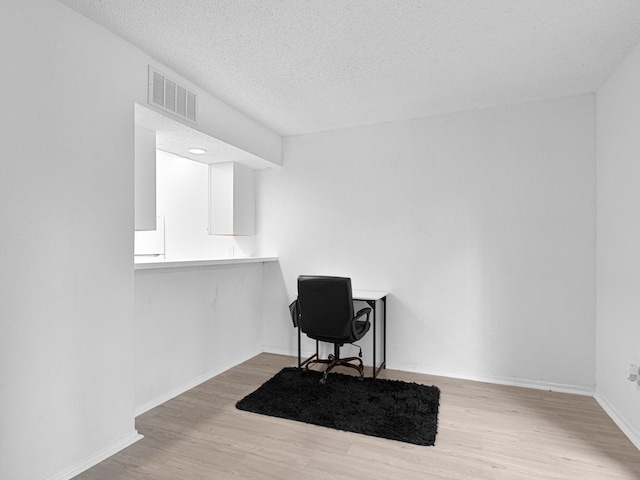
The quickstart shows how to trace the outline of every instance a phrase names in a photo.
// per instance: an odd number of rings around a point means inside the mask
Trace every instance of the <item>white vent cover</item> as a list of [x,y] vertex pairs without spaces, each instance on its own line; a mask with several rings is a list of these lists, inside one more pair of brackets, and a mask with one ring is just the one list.
[[197,119],[196,114],[197,109],[196,94],[190,91],[185,87],[170,79],[164,74],[149,66],[149,73],[148,98],[149,104],[171,113],[191,122],[196,123]]

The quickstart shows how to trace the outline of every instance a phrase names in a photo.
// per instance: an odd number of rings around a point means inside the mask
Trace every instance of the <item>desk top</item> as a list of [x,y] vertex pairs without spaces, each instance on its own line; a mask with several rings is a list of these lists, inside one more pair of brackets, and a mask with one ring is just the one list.
[[352,296],[354,300],[366,300],[375,301],[380,300],[388,295],[388,292],[383,291],[361,290],[352,290]]
[[[352,297],[354,300],[369,301],[375,301],[380,300],[388,296],[388,292],[383,291],[361,290],[352,290]],[[297,297],[297,293],[289,293],[290,302],[294,301]]]

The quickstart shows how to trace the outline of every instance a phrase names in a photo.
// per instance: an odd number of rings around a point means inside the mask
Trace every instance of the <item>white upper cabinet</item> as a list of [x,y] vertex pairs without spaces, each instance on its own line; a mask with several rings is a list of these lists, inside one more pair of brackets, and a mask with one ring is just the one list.
[[209,211],[208,234],[213,235],[225,235],[250,236],[255,234],[255,173],[253,169],[235,162],[209,164]]
[[156,230],[156,132],[152,130],[138,126],[135,129],[135,231],[142,231]]

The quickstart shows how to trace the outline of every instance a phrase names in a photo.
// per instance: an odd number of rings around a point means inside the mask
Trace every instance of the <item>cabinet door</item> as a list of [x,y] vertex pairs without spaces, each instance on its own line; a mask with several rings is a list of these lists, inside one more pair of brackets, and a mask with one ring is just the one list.
[[155,131],[137,126],[135,128],[135,231],[141,231],[156,230],[156,136]]

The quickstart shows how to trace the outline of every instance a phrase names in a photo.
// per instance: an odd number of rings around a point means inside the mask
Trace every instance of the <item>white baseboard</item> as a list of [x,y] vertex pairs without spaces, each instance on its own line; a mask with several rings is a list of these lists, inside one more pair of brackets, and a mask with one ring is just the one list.
[[262,349],[257,351],[244,357],[238,358],[219,366],[180,385],[170,390],[165,392],[151,400],[141,405],[135,407],[135,415],[136,417],[184,393],[189,390],[237,365],[246,361],[262,352]]
[[532,380],[513,378],[495,376],[469,375],[461,375],[455,372],[441,371],[429,371],[415,368],[415,366],[400,364],[391,364],[387,363],[387,368],[430,375],[495,384],[541,390],[590,396],[594,395],[595,391],[595,387],[538,381]]
[[113,444],[97,452],[84,460],[73,466],[49,477],[45,480],[69,480],[74,477],[94,466],[113,455],[126,448],[144,437],[135,430],[128,435],[120,439]]
[[596,391],[594,397],[596,400],[614,422],[636,447],[640,450],[640,433],[627,422],[603,395]]
[[285,348],[273,347],[275,348],[269,347],[263,347],[263,352],[268,353],[279,355],[288,356],[297,356],[297,351],[294,355],[289,349]]
[[588,387],[569,384],[561,384],[557,383],[515,379],[496,377],[489,377],[477,380],[497,384],[511,386],[556,392],[573,394],[587,396],[593,396],[595,391],[593,387]]
[[499,377],[479,377],[478,379],[469,379],[484,382],[502,385],[533,389],[572,394],[587,396],[593,396],[595,392],[594,387],[588,387],[576,385],[547,382]]
[[[290,349],[275,347],[276,348],[267,347],[263,347],[263,352],[268,353],[286,356],[295,357],[297,363],[297,354],[298,356],[297,350],[293,354]],[[315,354],[315,350],[308,350],[306,351],[302,351],[301,354],[302,359],[306,359],[313,354]],[[291,365],[294,366],[296,365]]]

